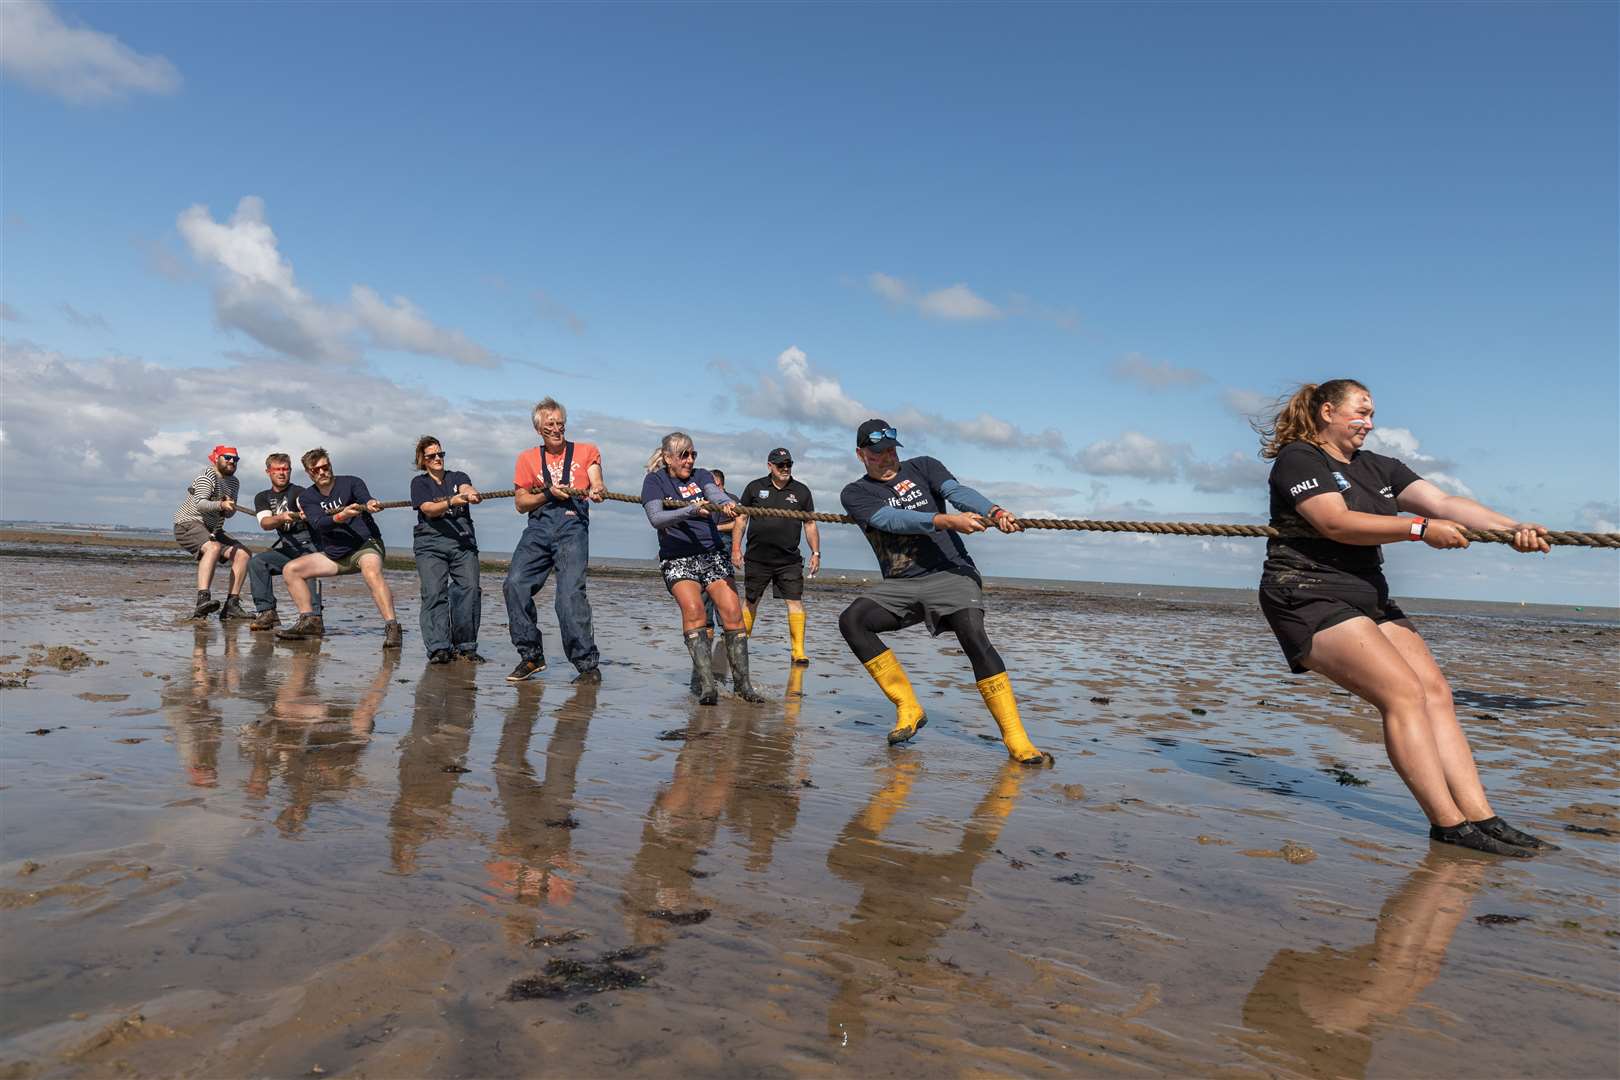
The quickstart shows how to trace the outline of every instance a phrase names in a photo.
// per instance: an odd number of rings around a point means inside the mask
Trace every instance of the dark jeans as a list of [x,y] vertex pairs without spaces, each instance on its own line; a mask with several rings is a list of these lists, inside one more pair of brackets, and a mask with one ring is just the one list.
[[589,555],[588,524],[558,508],[548,510],[530,521],[514,550],[503,586],[511,641],[523,658],[544,659],[543,637],[536,623],[535,594],[544,586],[553,570],[557,573],[555,608],[566,656],[580,672],[592,669],[599,664],[599,654],[593,639],[591,610],[586,591],[586,571]]
[[[248,571],[252,597],[257,611],[262,612],[277,606],[272,584],[272,577],[279,576],[283,567],[299,555],[288,554],[284,549],[274,547],[256,554],[250,560]],[[322,614],[322,605],[319,579],[310,581],[312,596],[312,613],[318,616]]]
[[436,533],[415,535],[413,547],[420,581],[420,625],[424,648],[430,653],[441,650],[476,652],[481,616],[481,591],[479,581],[478,550]]

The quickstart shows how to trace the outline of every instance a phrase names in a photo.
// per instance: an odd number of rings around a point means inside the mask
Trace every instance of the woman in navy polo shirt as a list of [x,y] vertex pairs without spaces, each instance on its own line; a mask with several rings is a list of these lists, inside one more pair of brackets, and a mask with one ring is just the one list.
[[1543,525],[1520,523],[1469,498],[1445,493],[1399,460],[1362,449],[1373,426],[1374,403],[1366,386],[1350,378],[1300,386],[1263,430],[1261,457],[1274,460],[1269,482],[1272,525],[1289,534],[1268,541],[1259,601],[1293,672],[1314,671],[1373,705],[1382,715],[1387,755],[1431,822],[1431,840],[1519,858],[1553,846],[1506,823],[1491,809],[1455,709],[1449,684],[1416,628],[1391,598],[1382,570],[1381,544],[1412,539],[1437,549],[1468,547],[1462,528],[1512,530],[1518,552],[1550,551]]
[[[712,668],[711,643],[703,601],[706,593],[719,615],[736,695],[747,701],[758,702],[765,700],[753,687],[749,677],[747,642],[727,548],[714,521],[715,512],[734,519],[739,511],[734,500],[716,484],[710,471],[695,467],[697,453],[690,437],[681,431],[667,434],[648,462],[641,498],[649,522],[659,535],[659,558],[666,587],[680,606],[685,640],[690,653],[700,704],[713,705],[719,696]],[[689,504],[666,510],[664,499],[678,499]]]
[[445,454],[438,439],[426,434],[417,441],[415,467],[425,470],[411,481],[411,502],[419,514],[413,533],[413,546],[420,582],[420,626],[430,663],[443,664],[457,658],[484,663],[476,648],[481,616],[478,546],[469,507],[481,500],[467,473],[445,470]]

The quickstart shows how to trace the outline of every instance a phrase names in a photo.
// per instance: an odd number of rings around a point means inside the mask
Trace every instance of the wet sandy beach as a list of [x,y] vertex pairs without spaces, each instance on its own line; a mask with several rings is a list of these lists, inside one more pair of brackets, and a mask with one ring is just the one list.
[[27,685],[0,690],[0,1076],[1202,1075],[1235,1076],[1611,1076],[1620,1070],[1620,632],[1610,625],[1457,615],[1419,620],[1452,683],[1495,808],[1565,849],[1511,864],[1428,844],[1422,816],[1385,761],[1375,712],[1318,681],[1288,677],[1257,609],[1005,590],[992,593],[990,630],[1007,661],[1032,739],[1058,759],[1049,771],[1010,767],[955,643],[914,630],[890,636],[930,715],[914,744],[888,749],[889,706],[837,637],[838,590],[810,596],[809,669],[791,672],[780,604],[766,600],[751,649],[766,705],[692,703],[675,607],[654,580],[592,580],[597,637],[606,661],[601,687],[571,687],[546,593],[540,599],[552,669],[514,688],[498,577],[484,576],[483,665],[427,666],[416,629],[415,575],[390,573],[407,637],[402,657],[381,654],[381,625],[355,578],[327,590],[328,639],[280,644],[241,625],[183,620],[188,574],[172,564],[5,557],[0,671]]

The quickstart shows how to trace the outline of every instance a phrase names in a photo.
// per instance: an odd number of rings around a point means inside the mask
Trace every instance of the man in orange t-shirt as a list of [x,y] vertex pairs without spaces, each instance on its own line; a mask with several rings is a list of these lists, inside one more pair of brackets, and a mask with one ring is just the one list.
[[[555,609],[566,655],[579,672],[574,681],[600,681],[599,656],[594,640],[585,578],[588,559],[589,503],[602,501],[605,491],[599,448],[592,444],[566,441],[566,408],[548,396],[533,407],[532,422],[543,443],[519,454],[514,468],[515,508],[530,518],[513,554],[503,586],[510,637],[519,654],[519,662],[506,679],[521,683],[546,669],[542,637],[536,622],[534,597],[556,569]],[[587,492],[584,496],[571,495],[567,489]]]

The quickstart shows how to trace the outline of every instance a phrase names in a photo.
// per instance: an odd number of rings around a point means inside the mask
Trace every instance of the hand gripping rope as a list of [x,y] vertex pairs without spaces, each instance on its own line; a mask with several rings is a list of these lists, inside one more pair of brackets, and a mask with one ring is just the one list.
[[[1205,537],[1275,538],[1284,536],[1313,537],[1318,534],[1307,530],[1288,532],[1264,525],[1102,520],[1019,517],[1018,521],[1026,530],[1046,530],[1127,533]],[[1549,531],[1545,537],[1549,545],[1620,549],[1620,532]],[[775,508],[738,506],[739,516],[773,517],[832,524],[855,524],[848,515],[788,510]],[[1462,534],[1471,542],[1512,544],[1514,531],[1461,529]],[[604,500],[640,505],[639,496],[606,491]],[[479,492],[481,500],[513,498],[517,490]],[[699,500],[695,504],[666,498],[663,503],[667,509],[696,504],[715,510],[715,505]],[[381,503],[383,509],[410,507],[409,499]],[[563,487],[570,495],[584,497],[586,491]]]

